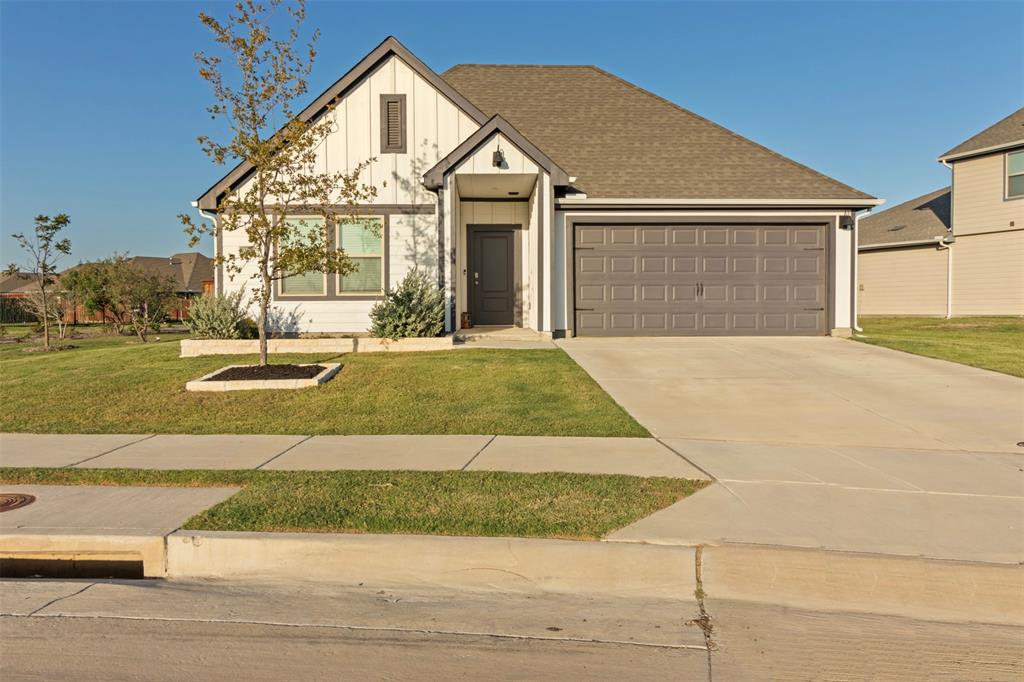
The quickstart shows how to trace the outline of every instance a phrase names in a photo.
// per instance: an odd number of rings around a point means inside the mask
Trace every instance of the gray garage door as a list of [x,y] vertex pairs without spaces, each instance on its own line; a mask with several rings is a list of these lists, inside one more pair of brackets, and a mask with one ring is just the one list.
[[663,335],[818,335],[827,333],[827,233],[825,225],[715,225],[674,224],[668,225],[577,225],[575,229],[575,317],[577,334],[590,336]]

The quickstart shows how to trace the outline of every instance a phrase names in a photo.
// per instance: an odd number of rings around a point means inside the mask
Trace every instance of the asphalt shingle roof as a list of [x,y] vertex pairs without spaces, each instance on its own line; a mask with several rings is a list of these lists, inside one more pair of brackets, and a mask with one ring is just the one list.
[[573,176],[578,177],[577,186],[593,198],[736,199],[868,199],[872,197],[772,151],[595,66],[491,65],[456,65],[441,77],[487,115],[499,114]]
[[861,219],[858,224],[859,233],[858,246],[868,246],[923,241],[945,236],[951,224],[951,187],[945,187]]
[[1018,142],[1024,145],[1024,108],[1021,108],[998,122],[975,135],[941,155],[940,159],[952,156],[956,156],[990,148],[1003,146]]

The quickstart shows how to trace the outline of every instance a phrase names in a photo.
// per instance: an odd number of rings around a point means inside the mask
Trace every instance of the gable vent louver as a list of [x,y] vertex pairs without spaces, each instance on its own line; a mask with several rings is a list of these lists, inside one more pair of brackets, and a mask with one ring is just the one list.
[[405,95],[381,95],[380,117],[381,121],[381,152],[386,153],[404,153],[406,149]]

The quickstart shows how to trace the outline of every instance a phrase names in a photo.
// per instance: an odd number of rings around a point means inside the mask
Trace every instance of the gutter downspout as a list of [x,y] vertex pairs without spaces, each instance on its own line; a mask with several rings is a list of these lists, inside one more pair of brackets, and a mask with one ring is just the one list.
[[946,237],[941,240],[939,248],[945,247],[948,252],[947,257],[947,300],[946,319],[951,319],[953,315],[953,254],[952,245],[955,241],[955,237],[953,221],[955,192],[954,190],[955,178],[952,165],[944,159],[938,159],[950,172],[950,221],[949,232]]
[[945,238],[937,243],[938,250],[947,250],[947,297],[945,319],[951,319],[953,315],[953,252],[952,245],[956,242],[951,238]]
[[856,332],[861,332],[864,330],[858,325],[859,273],[859,220],[862,214],[869,214],[872,209],[868,209],[854,212],[854,221],[852,229],[851,258],[852,281],[850,306],[851,324],[851,328]]
[[[190,202],[191,206],[195,208],[201,217],[212,222],[216,228],[217,222],[217,218],[216,214],[207,212],[198,207],[198,200]],[[223,294],[223,285],[220,264],[214,270],[214,290],[215,294]],[[219,244],[220,242],[220,235],[215,231],[214,240],[215,238],[215,256],[219,256],[221,252]]]

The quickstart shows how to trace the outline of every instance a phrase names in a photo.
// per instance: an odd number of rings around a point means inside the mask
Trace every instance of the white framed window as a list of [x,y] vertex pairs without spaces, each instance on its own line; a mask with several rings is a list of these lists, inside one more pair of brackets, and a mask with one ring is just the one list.
[[338,277],[338,296],[362,296],[383,294],[385,287],[385,249],[384,220],[379,217],[360,217],[344,220],[337,225],[337,244],[347,255],[356,267],[353,272]]
[[1011,152],[1006,155],[1006,198],[1020,198],[1024,197],[1024,150]]
[[[325,273],[314,271],[302,273],[290,274],[280,280],[279,292],[282,297],[305,297],[326,296],[327,277]],[[294,216],[286,219],[289,229],[300,235],[307,236],[316,231],[322,231],[326,228],[323,217]]]

